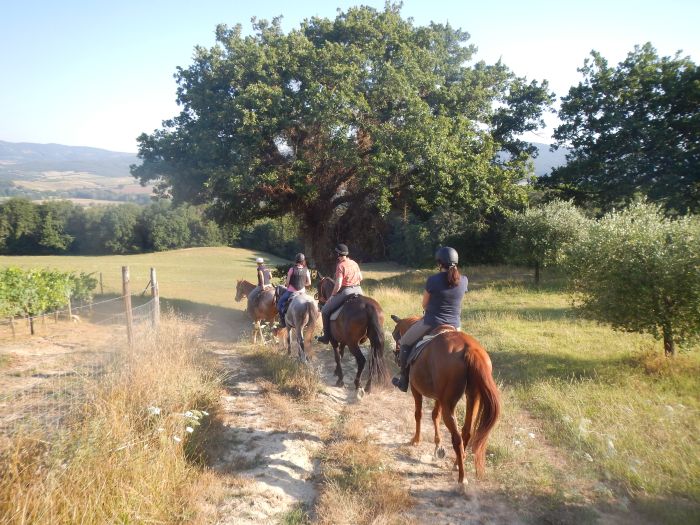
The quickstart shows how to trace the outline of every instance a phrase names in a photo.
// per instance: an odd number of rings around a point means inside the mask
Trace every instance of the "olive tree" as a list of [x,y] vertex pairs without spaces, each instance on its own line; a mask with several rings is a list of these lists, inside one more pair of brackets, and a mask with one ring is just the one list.
[[538,207],[530,208],[520,213],[513,214],[508,220],[511,234],[511,244],[510,249],[513,259],[535,269],[535,283],[539,285],[540,277],[540,269],[561,263],[567,246],[578,241],[586,230],[588,221],[570,201],[562,201],[556,200]]
[[615,329],[633,332],[648,333],[657,338],[663,338],[665,355],[675,355],[677,344],[690,343],[700,335],[700,219],[695,215],[673,220],[664,216],[659,206],[639,201],[623,211],[612,212],[590,226],[588,234],[571,247],[567,260],[577,303],[583,311],[600,321],[610,323]]

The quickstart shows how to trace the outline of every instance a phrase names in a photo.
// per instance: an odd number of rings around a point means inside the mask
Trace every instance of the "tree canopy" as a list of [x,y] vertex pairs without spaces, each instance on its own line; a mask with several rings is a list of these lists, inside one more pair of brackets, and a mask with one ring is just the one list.
[[585,78],[563,98],[559,117],[563,123],[555,130],[556,143],[572,148],[567,165],[554,169],[551,176],[541,179],[544,185],[558,190],[559,195],[608,210],[627,204],[640,195],[660,204],[673,213],[700,212],[700,69],[687,56],[659,57],[650,43],[636,47],[615,69],[597,52],[593,51],[580,70]]
[[179,200],[209,204],[218,221],[238,224],[292,212],[299,217],[306,248],[322,260],[334,241],[354,242],[338,224],[357,224],[356,236],[365,233],[392,209],[401,209],[425,217],[440,209],[455,209],[464,215],[479,216],[495,209],[521,204],[526,194],[518,183],[531,173],[528,157],[533,148],[517,138],[524,132],[542,127],[541,114],[553,101],[547,85],[515,76],[504,64],[471,63],[476,50],[465,31],[436,23],[420,27],[401,17],[399,6],[387,4],[384,11],[362,6],[338,13],[336,19],[310,18],[285,35],[278,20],[253,22],[253,34],[244,37],[241,26],[217,26],[215,47],[208,49],[197,47],[192,65],[177,70],[177,100],[183,110],[160,129],[138,137],[141,165],[132,167],[132,172],[141,182],[156,181],[160,192]]

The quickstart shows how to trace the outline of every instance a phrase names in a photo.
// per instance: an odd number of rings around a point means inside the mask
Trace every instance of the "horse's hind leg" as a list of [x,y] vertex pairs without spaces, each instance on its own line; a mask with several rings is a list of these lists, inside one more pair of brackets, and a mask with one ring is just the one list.
[[478,390],[474,388],[475,389],[468,389],[468,392],[466,402],[466,410],[464,423],[462,433],[463,444],[465,448],[467,448],[472,436],[472,432],[475,427],[476,419],[478,416],[480,408],[481,398]]
[[464,448],[461,435],[458,430],[456,420],[454,413],[456,403],[452,403],[451,406],[443,406],[443,420],[451,434],[453,447],[457,457],[457,465],[459,473],[458,480],[459,484],[464,483]]
[[287,327],[287,349],[288,355],[291,355],[291,327]]
[[359,347],[355,345],[352,346],[348,345],[349,349],[354,356],[356,360],[357,364],[357,373],[354,382],[356,390],[360,388],[360,379],[366,363],[366,359],[363,355]]
[[[439,429],[439,420],[441,416],[441,406],[439,400],[435,400],[435,404],[432,413],[432,419],[434,427],[434,434],[435,452],[437,456],[439,454],[438,449],[440,449],[441,439]],[[444,449],[443,447],[442,452],[444,458]]]
[[259,321],[255,321],[254,323],[253,321],[253,344],[256,344],[257,342],[258,330],[259,332],[260,328]]
[[422,394],[416,389],[411,385],[411,389],[414,399],[414,403],[415,407],[414,411],[415,423],[415,432],[413,437],[410,442],[412,445],[416,445],[420,444],[421,434],[422,402],[423,398]]
[[338,378],[336,385],[338,387],[344,386],[343,375],[341,364],[341,360],[342,354],[338,347],[337,343],[333,342],[332,344],[336,366],[334,373]]

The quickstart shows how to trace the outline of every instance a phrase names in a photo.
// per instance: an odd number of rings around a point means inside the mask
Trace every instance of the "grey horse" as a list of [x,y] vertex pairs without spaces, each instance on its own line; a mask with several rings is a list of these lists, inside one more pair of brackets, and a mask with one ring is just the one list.
[[[294,329],[298,345],[298,357],[300,361],[304,363],[308,361],[305,351],[305,339],[310,343],[310,336],[313,332],[320,314],[316,301],[309,295],[303,292],[293,294],[290,299],[288,308],[285,317],[285,321],[287,328],[287,346],[288,354],[291,354],[291,330]],[[304,331],[310,326],[311,330],[305,338]]]

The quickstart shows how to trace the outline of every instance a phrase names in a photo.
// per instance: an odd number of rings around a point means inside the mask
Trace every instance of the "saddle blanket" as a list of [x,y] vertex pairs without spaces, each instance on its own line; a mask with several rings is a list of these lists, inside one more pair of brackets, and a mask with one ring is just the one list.
[[344,301],[342,305],[331,314],[330,319],[332,321],[337,320],[341,312],[346,304],[350,301],[355,299],[361,295],[359,294],[354,294],[349,296],[348,297],[345,301]]
[[424,336],[417,342],[409,355],[408,361],[409,365],[414,363],[418,358],[422,352],[425,347],[435,338],[440,335],[446,332],[450,332],[456,329],[449,327],[451,328],[445,328],[441,330],[436,333],[430,333]]

